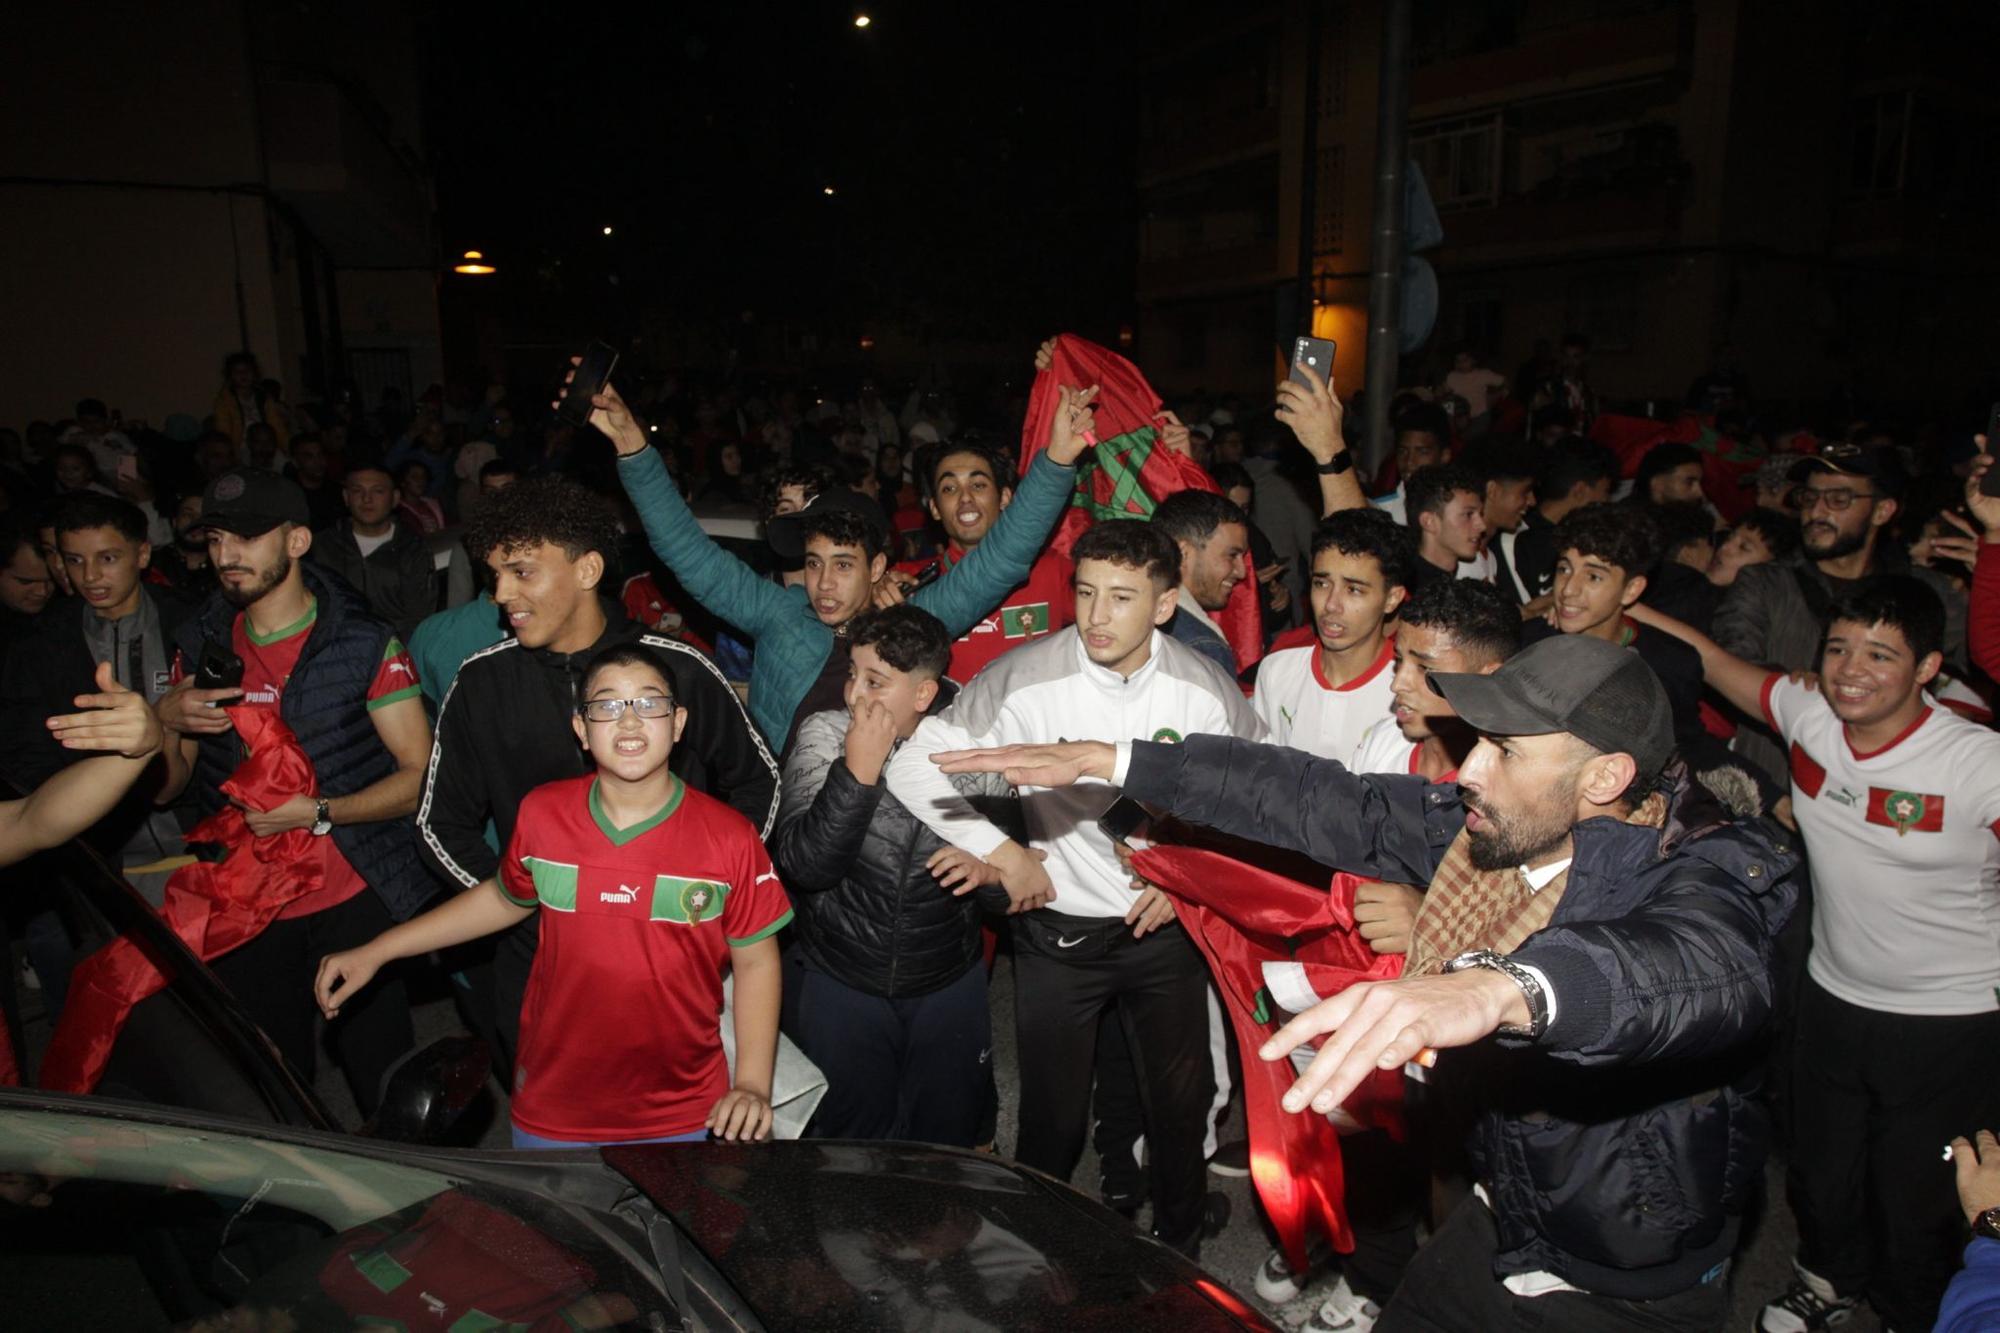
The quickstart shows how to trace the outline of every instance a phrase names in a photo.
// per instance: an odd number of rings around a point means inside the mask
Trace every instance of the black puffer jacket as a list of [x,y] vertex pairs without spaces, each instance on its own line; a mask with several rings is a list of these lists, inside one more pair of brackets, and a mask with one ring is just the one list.
[[[1742,1213],[1765,1158],[1765,1116],[1753,1093],[1772,1002],[1771,944],[1796,902],[1797,840],[1766,819],[1731,823],[1677,760],[1668,774],[1669,814],[1660,830],[1600,817],[1575,825],[1570,876],[1551,923],[1511,956],[1544,972],[1556,1003],[1551,1026],[1533,1043],[1501,1041],[1441,1058],[1434,1080],[1475,1077],[1463,1091],[1482,1108],[1471,1146],[1499,1226],[1498,1273],[1553,1272],[1589,1292],[1635,1300],[1657,1299],[1694,1286],[1735,1248]],[[1403,776],[1362,776],[1298,750],[1192,735],[1183,746],[1135,742],[1123,793],[1213,828],[1300,851],[1336,868],[1393,882],[1427,884],[1465,821],[1458,786]]]
[[[990,885],[964,897],[954,897],[935,882],[925,863],[944,844],[878,782],[863,786],[843,763],[849,717],[843,709],[814,713],[801,724],[784,765],[778,825],[770,849],[794,905],[793,941],[809,966],[866,993],[892,998],[928,994],[956,980],[981,959],[980,918],[983,911],[1004,913],[1009,899],[1002,888]],[[996,774],[953,778],[963,795],[1005,801],[1010,790]]]

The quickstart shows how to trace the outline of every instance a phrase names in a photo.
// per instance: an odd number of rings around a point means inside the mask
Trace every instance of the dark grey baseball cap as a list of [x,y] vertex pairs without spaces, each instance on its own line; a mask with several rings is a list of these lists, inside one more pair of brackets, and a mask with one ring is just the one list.
[[859,517],[871,531],[878,550],[886,549],[887,534],[882,508],[872,499],[834,482],[807,503],[806,507],[787,515],[773,517],[766,524],[766,540],[781,558],[792,561],[803,561],[806,542],[804,530],[808,518],[837,510],[847,511]]
[[1673,721],[1667,694],[1654,672],[1632,651],[1597,638],[1580,635],[1560,635],[1537,641],[1514,655],[1492,674],[1431,673],[1428,680],[1469,726],[1492,735],[1513,736],[1570,733],[1604,753],[1622,752],[1633,756],[1639,781],[1651,781],[1664,767],[1674,750]]

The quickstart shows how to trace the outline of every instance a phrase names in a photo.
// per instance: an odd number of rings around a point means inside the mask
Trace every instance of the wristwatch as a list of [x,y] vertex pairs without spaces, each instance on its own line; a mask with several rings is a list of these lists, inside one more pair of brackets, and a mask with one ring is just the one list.
[[1354,464],[1351,450],[1343,449],[1331,459],[1317,465],[1316,472],[1321,475],[1337,475],[1351,470]]
[[1974,1235],[2000,1241],[2000,1205],[1981,1212],[1973,1221],[1971,1229]]
[[314,836],[323,836],[329,834],[333,826],[330,816],[329,801],[323,797],[317,799],[315,809],[315,819],[309,830]]
[[1497,1030],[1498,1034],[1529,1039],[1539,1038],[1549,1026],[1549,999],[1544,987],[1535,975],[1506,957],[1491,950],[1482,949],[1461,954],[1446,964],[1444,971],[1449,974],[1476,967],[1496,971],[1508,977],[1522,992],[1531,1016],[1529,1025],[1502,1024]]

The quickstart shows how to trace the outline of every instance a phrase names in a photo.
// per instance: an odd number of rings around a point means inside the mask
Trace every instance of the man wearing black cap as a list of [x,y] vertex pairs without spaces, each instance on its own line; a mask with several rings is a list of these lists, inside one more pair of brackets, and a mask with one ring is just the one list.
[[1192,735],[1183,743],[1063,743],[936,756],[946,772],[1000,770],[1016,785],[1058,786],[1093,777],[1182,818],[1297,851],[1356,875],[1428,885],[1401,980],[1355,986],[1296,1017],[1257,1054],[1277,1061],[1311,1038],[1328,1038],[1283,1103],[1288,1111],[1326,1113],[1367,1075],[1445,1048],[1429,1077],[1479,1109],[1469,1144],[1479,1188],[1418,1254],[1376,1330],[1497,1328],[1713,1330],[1725,1320],[1725,1279],[1747,1196],[1761,1169],[1763,1116],[1750,1094],[1757,1061],[1752,1045],[1771,1009],[1771,937],[1794,906],[1796,851],[1769,822],[1728,823],[1673,754],[1671,709],[1656,676],[1635,656],[1599,639],[1568,635],[1529,646],[1490,675],[1433,673],[1431,683],[1481,736],[1452,786],[1401,775],[1363,775],[1301,752],[1220,737]]
[[[1894,451],[1836,442],[1791,467],[1792,500],[1798,512],[1802,550],[1791,558],[1743,569],[1720,602],[1713,620],[1713,637],[1729,653],[1752,663],[1787,671],[1812,669],[1817,663],[1825,612],[1835,602],[1859,590],[1861,581],[1880,574],[1909,574],[1932,586],[1946,606],[1945,661],[1962,670],[1965,663],[1965,598],[1944,576],[1924,567],[1912,567],[1900,543],[1885,540],[1886,527],[1897,514],[1907,479]],[[1758,726],[1740,729],[1734,748],[1781,784],[1789,779],[1783,748]]]
[[[259,837],[308,828],[324,851],[324,885],[287,905],[264,932],[214,963],[216,972],[290,1061],[310,1079],[316,1051],[317,1013],[309,986],[320,956],[357,945],[418,910],[435,888],[422,865],[413,820],[432,737],[411,660],[389,626],[369,613],[358,594],[303,562],[312,542],[309,506],[297,483],[257,469],[234,469],[215,478],[205,491],[202,521],[220,588],[176,636],[175,687],[159,701],[158,716],[167,733],[165,799],[193,784],[202,813],[214,813],[228,801],[221,788],[243,756],[226,707],[275,708],[313,764],[318,794],[299,794],[268,811],[245,811],[249,826]],[[414,1043],[409,1012],[400,979],[344,1011],[328,1032],[363,1116],[373,1114],[386,1070]],[[198,667],[232,656],[242,663],[239,688],[199,688]]]

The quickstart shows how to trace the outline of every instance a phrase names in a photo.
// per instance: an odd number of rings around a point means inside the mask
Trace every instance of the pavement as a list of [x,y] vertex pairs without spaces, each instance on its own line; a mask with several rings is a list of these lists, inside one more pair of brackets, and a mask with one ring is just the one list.
[[[1300,1328],[1337,1278],[1324,1274],[1292,1302],[1274,1308],[1256,1299],[1252,1278],[1273,1246],[1248,1178],[1226,1178],[1210,1173],[1210,1188],[1229,1200],[1229,1220],[1221,1233],[1205,1241],[1201,1261],[1211,1274],[1287,1329]],[[1764,1196],[1748,1223],[1730,1279],[1733,1297],[1727,1330],[1753,1330],[1759,1307],[1789,1284],[1796,1232],[1788,1209],[1783,1206],[1783,1164],[1774,1157],[1767,1169]],[[998,1143],[1004,1153],[1015,1140],[1018,1128],[1018,1054],[1012,1020],[1013,980],[1011,960],[1004,952],[996,961],[990,991],[994,1017],[994,1062],[1000,1093]],[[420,998],[413,1008],[420,1045],[462,1029],[449,997]],[[344,1123],[358,1120],[351,1096],[339,1074],[323,1061],[316,1078],[317,1090]],[[492,1108],[482,1112],[481,1147],[507,1147],[506,1096],[496,1081],[489,1081]],[[1071,1183],[1094,1196],[1099,1178],[1095,1153],[1087,1146]],[[1224,1117],[1221,1139],[1241,1137],[1244,1120],[1239,1096]],[[1842,1327],[1844,1333],[1880,1333],[1881,1325],[1872,1312],[1864,1310]]]

